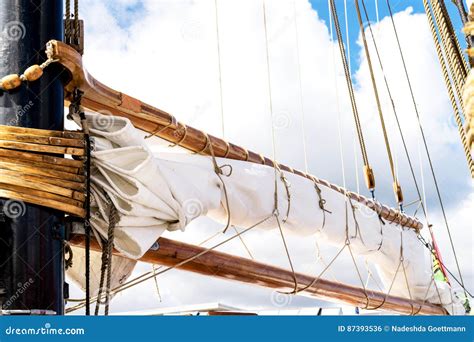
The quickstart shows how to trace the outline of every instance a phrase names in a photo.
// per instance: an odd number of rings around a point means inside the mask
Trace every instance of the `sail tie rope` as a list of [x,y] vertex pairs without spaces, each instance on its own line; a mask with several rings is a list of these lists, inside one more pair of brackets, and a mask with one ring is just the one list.
[[[231,164],[226,164],[219,166],[215,156],[212,142],[208,134],[206,134],[206,142],[205,146],[202,150],[196,153],[201,153],[208,149],[210,153],[213,165],[214,171],[222,185],[222,189],[224,194],[225,204],[225,208],[227,216],[227,220],[225,228],[223,230],[224,235],[231,224],[231,212],[227,188],[222,176],[230,177],[233,170]],[[226,175],[223,170],[225,167],[229,168],[229,171]]]
[[144,139],[148,139],[154,136],[158,135],[171,126],[176,126],[177,122],[175,117],[173,116],[171,116],[170,122],[167,124],[161,127],[159,126],[161,125],[157,125],[157,129],[148,135],[144,137]]

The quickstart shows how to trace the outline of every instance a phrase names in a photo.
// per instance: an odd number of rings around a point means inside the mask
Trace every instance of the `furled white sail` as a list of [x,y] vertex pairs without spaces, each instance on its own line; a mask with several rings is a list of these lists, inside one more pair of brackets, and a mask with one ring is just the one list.
[[[349,240],[353,253],[364,256],[376,265],[386,290],[393,284],[390,294],[436,303],[442,303],[448,311],[459,314],[465,312],[447,283],[437,281],[434,285],[430,252],[420,243],[414,230],[389,222],[382,225],[376,212],[361,203],[350,201],[347,196],[320,184],[320,195],[311,180],[293,174],[281,172],[271,167],[240,161],[216,158],[216,162],[222,171],[221,179],[217,176],[212,157],[182,153],[152,152],[144,133],[134,128],[127,118],[88,113],[87,117],[95,145],[93,156],[94,171],[92,175],[93,208],[91,222],[95,231],[106,239],[108,226],[107,202],[109,197],[118,210],[120,218],[115,229],[115,248],[128,258],[139,259],[165,230],[185,230],[187,225],[197,217],[205,215],[225,224],[229,214],[233,226],[248,227],[264,220],[256,229],[274,229],[277,225],[276,217],[271,215],[276,212],[284,230],[303,235],[315,234],[320,242],[342,247]],[[405,273],[400,265],[400,255],[402,245]],[[324,211],[319,204],[321,198],[325,200]]]

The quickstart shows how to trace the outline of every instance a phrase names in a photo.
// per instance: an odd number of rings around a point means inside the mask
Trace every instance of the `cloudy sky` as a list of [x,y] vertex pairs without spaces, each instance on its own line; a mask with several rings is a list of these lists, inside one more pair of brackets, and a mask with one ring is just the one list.
[[[271,123],[262,0],[217,0],[217,9],[220,39],[223,116],[220,109],[219,69],[216,33],[216,9],[214,0],[135,0],[103,1],[82,0],[80,13],[86,24],[85,65],[94,77],[106,84],[173,114],[181,121],[266,155],[272,156]],[[276,137],[276,159],[296,168],[305,169],[305,158],[312,174],[368,195],[363,183],[359,148],[355,140],[353,119],[336,41],[331,36],[326,0],[266,0],[271,89]],[[393,1],[392,6],[422,122],[429,146],[466,284],[472,292],[474,285],[472,241],[474,198],[472,185],[426,19],[420,1]],[[209,302],[218,302],[239,307],[279,309],[281,305],[273,291],[176,271],[158,277],[161,302],[153,280],[118,295],[111,304],[112,313]],[[418,127],[385,1],[366,0],[371,22],[418,181],[424,184],[429,217],[449,268],[455,271],[453,259]],[[353,1],[347,3],[351,69],[369,157],[377,179],[377,197],[386,204],[394,206],[390,174],[366,59],[360,38]],[[369,41],[398,175],[408,203],[417,199],[416,193],[373,47]],[[287,261],[277,232],[254,231],[244,237],[256,260],[287,267]],[[288,244],[298,271],[313,274],[322,266],[317,261],[315,237],[291,238]],[[165,234],[171,238],[197,244],[219,230],[220,226],[205,218],[192,224],[186,231]],[[334,269],[331,279],[357,284],[356,277],[345,270],[343,259]],[[284,308],[320,305],[318,300],[297,297],[283,299]],[[219,250],[247,257],[242,245],[237,240]],[[337,2],[344,35],[344,1]],[[135,271],[136,276],[150,270],[150,265],[140,264]],[[332,249],[321,246],[323,256],[333,253]],[[71,292],[75,298],[84,296],[76,288]],[[415,204],[406,211],[412,215],[416,208]],[[453,10],[456,28],[461,27]]]

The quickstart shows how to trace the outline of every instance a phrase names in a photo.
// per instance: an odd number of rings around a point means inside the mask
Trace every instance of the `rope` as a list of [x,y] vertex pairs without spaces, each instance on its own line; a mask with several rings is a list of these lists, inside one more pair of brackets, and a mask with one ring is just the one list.
[[474,177],[474,164],[467,139],[465,130],[463,126],[461,114],[463,113],[459,111],[458,106],[452,85],[450,79],[447,68],[445,58],[444,60],[442,49],[438,40],[434,23],[433,16],[428,6],[428,3],[424,0],[426,14],[427,14],[428,21],[435,45],[436,50],[440,63],[442,70],[442,72],[447,89],[450,101],[452,106],[455,119],[467,161],[472,177]]
[[171,116],[171,119],[169,123],[161,127],[159,126],[161,125],[157,125],[157,129],[149,134],[150,135],[145,136],[144,139],[148,139],[154,136],[156,136],[163,132],[166,129],[177,124],[176,118],[173,116]]
[[370,53],[367,42],[364,25],[362,19],[359,4],[359,0],[355,0],[355,4],[359,26],[363,40],[364,47],[368,65],[373,89],[375,99],[382,129],[387,155],[389,160],[389,164],[392,176],[395,196],[399,205],[402,206],[403,201],[403,197],[399,183],[396,173],[391,149],[389,140],[382,109],[381,105],[374,72],[371,60]]
[[[375,49],[380,68],[382,72],[386,88],[392,107],[394,115],[402,142],[409,166],[414,183],[418,197],[420,201],[422,209],[426,216],[425,208],[424,204],[421,200],[421,195],[412,162],[401,126],[392,95],[385,72],[374,34],[372,28],[372,26],[369,19],[368,12],[365,5],[365,1],[362,0],[362,4],[369,30]],[[377,15],[377,22],[378,20],[378,13]]]
[[[231,225],[231,216],[229,200],[226,185],[222,177],[222,175],[229,177],[232,173],[232,166],[229,164],[227,164],[220,166],[217,163],[213,148],[213,145],[208,135],[206,133],[206,145],[204,149],[205,151],[208,147],[210,152],[214,169],[214,171],[221,182],[225,200],[225,208],[227,215],[227,222],[223,232],[224,234]],[[228,174],[224,174],[223,169],[225,167],[229,167],[230,170]]]
[[273,161],[275,173],[275,185],[277,182],[277,171],[278,165],[276,162],[276,142],[274,126],[273,103],[272,99],[271,76],[269,50],[268,36],[267,23],[266,13],[265,0],[262,0],[263,8],[263,21],[265,40],[266,66],[267,64],[267,81],[269,101],[269,109],[271,121],[271,131],[272,143]]
[[[105,308],[104,312],[107,317],[109,310],[110,297],[111,288],[110,290],[112,271],[112,267],[113,253],[112,255],[114,240],[114,230],[119,218],[118,215],[118,211],[108,195],[105,195],[109,202],[109,219],[107,239],[103,246],[102,259],[100,282],[99,289],[97,297],[97,303],[95,309],[95,315],[97,316],[99,313],[100,305],[105,303]],[[105,302],[103,302],[102,294],[104,291],[104,281],[105,283]]]
[[296,44],[297,66],[298,66],[297,70],[300,96],[299,97],[301,112],[301,128],[303,147],[304,160],[305,172],[308,173],[307,143],[306,142],[305,118],[305,114],[303,96],[301,70],[300,52],[299,41],[299,35],[297,17],[296,4],[296,0],[293,1],[294,17],[295,38]]
[[[162,302],[162,299],[160,290],[157,278],[155,276],[154,281],[155,287],[158,298],[160,303]],[[156,271],[162,266],[158,267],[154,264],[152,264],[152,270],[153,274],[156,274]]]
[[85,114],[81,106],[82,95],[83,95],[82,91],[76,88],[73,92],[73,98],[69,108],[69,114],[71,118],[75,116],[79,117],[84,133],[84,139],[86,146],[85,172],[86,174],[86,203],[85,201],[86,216],[84,221],[85,231],[85,281],[86,303],[86,316],[90,316],[90,271],[91,265],[90,256],[91,234],[91,225],[90,221],[91,215],[91,139],[89,133],[89,125],[85,116]]
[[220,97],[220,108],[221,120],[222,136],[224,140],[225,134],[224,110],[223,103],[223,97],[222,74],[221,60],[220,39],[219,29],[218,12],[218,0],[215,0],[215,16],[216,36],[217,46],[218,68],[218,74]]
[[[444,2],[439,2],[445,19],[449,29],[450,34],[450,38],[453,39],[456,46],[456,50],[462,65],[461,66],[465,68],[463,69],[466,77],[470,69],[468,63],[464,57],[463,50],[460,45],[456,32],[454,28],[445,4]],[[467,22],[467,14],[464,8],[462,1],[456,0],[451,0],[455,4],[458,9],[463,25]],[[471,44],[470,39],[466,36],[466,43],[469,48]]]
[[444,21],[446,28],[446,32],[449,34],[445,37],[449,39],[453,45],[454,43],[453,50],[454,56],[456,56],[458,61],[457,67],[458,66],[462,76],[463,76],[461,85],[464,84],[465,79],[470,69],[466,60],[463,54],[463,50],[460,45],[456,32],[454,28],[444,1],[432,0],[437,3],[434,5],[439,6],[438,12]]
[[65,25],[65,29],[64,27],[65,33],[64,32],[66,44],[70,42],[71,31],[70,24],[69,20],[71,19],[70,2],[70,0],[66,0],[65,5],[65,20],[66,18]]
[[[438,2],[436,1],[431,1],[431,5],[439,32],[439,36],[443,45],[447,63],[450,71],[454,86],[455,92],[461,107],[463,110],[464,106],[462,96],[462,88],[467,74],[464,69],[455,45],[452,40],[450,31],[442,10]],[[427,16],[431,15],[431,11],[427,11]],[[439,38],[435,38],[435,44],[438,39]]]
[[[371,175],[371,169],[369,163],[364,139],[357,107],[353,88],[352,83],[351,75],[348,68],[348,64],[346,56],[339,23],[336,6],[334,0],[330,0],[331,13],[333,18],[337,36],[341,57],[344,69],[346,81],[351,102],[351,105],[355,122],[358,137],[364,164],[365,170],[369,170]],[[371,182],[366,180],[367,186],[371,191],[374,190],[375,182]]]
[[[454,256],[456,265],[461,281],[462,286],[464,287],[464,283],[463,278],[461,273],[456,251],[455,249],[445,211],[439,187],[432,162],[427,143],[423,128],[421,124],[421,121],[413,90],[408,72],[402,49],[400,43],[390,4],[390,0],[387,0],[387,5],[389,10],[391,21],[394,31],[397,42],[398,48],[403,65],[405,74],[409,88],[417,119],[424,146],[427,156],[436,191],[446,228],[449,238],[451,247],[453,251]],[[425,6],[427,5],[425,0],[424,1]]]
[[80,29],[79,16],[79,0],[74,0],[74,24],[75,28],[74,33],[74,40],[76,45],[79,46]]
[[[244,240],[242,236],[240,235],[238,235],[240,241],[241,241],[242,244],[250,258],[250,259],[254,260],[254,258],[250,250]],[[233,224],[232,228],[233,226],[234,231],[238,234],[239,232],[235,226]]]
[[348,21],[347,4],[347,0],[344,0],[344,15],[345,25],[346,41],[348,60],[348,66],[349,74],[352,74],[351,61],[350,41],[349,36],[349,26]]

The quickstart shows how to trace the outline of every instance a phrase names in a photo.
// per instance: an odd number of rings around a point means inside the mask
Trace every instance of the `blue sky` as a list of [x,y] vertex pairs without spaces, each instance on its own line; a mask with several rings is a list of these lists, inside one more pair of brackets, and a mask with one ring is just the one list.
[[[354,0],[337,0],[336,3],[343,36],[345,41],[347,39],[345,36],[344,1],[347,5],[351,56],[351,65],[358,65],[358,59],[360,47],[356,44],[359,33],[359,27]],[[376,12],[376,5],[377,3],[379,18],[381,20],[390,14],[387,6],[387,0],[364,0],[371,22],[377,22]],[[424,8],[421,0],[416,1],[390,0],[390,5],[394,14],[404,10],[408,7],[412,7],[414,13],[424,13]],[[457,29],[458,37],[463,47],[465,46],[465,42],[461,30],[462,25],[456,7],[450,1],[446,1],[447,8],[451,15],[454,27]],[[329,23],[328,3],[327,0],[310,0],[313,8],[317,11],[320,18]],[[362,11],[362,17],[365,22],[365,16]],[[361,0],[359,4],[362,10]]]

